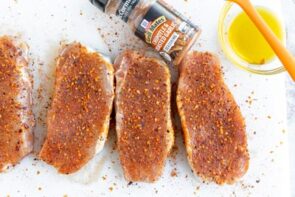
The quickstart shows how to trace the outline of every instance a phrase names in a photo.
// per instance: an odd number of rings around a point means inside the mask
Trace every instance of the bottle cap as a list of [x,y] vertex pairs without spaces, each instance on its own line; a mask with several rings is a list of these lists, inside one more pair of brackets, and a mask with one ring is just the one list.
[[90,2],[104,12],[105,12],[105,9],[109,1],[110,0],[90,0]]

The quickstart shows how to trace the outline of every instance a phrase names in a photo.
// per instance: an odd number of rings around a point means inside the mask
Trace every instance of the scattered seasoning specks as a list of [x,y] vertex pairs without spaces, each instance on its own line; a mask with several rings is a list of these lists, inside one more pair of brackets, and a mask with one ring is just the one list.
[[171,171],[170,176],[173,177],[177,177],[177,169],[175,168]]
[[[15,32],[23,34],[23,40],[27,41],[30,46],[30,59],[33,61],[30,66],[35,79],[34,84],[34,111],[37,122],[34,141],[42,145],[42,133],[46,136],[46,122],[47,110],[51,103],[52,87],[55,78],[50,70],[55,70],[54,59],[57,53],[58,42],[65,39],[71,41],[84,41],[92,47],[100,47],[100,33],[104,34],[104,41],[110,49],[110,55],[114,58],[123,50],[128,49],[143,50],[151,50],[135,37],[131,31],[126,30],[127,26],[116,20],[102,14],[87,2],[80,5],[79,1],[69,4],[64,1],[55,1],[46,2],[46,0],[36,1],[33,7],[37,9],[31,12],[30,1],[8,0],[2,0],[0,18],[2,23],[1,30],[3,35],[7,27],[11,28],[10,35]],[[245,178],[245,185],[254,184],[256,188],[243,189],[239,183],[233,186],[217,187],[213,185],[202,184],[190,171],[184,150],[181,133],[176,135],[179,151],[173,151],[166,164],[166,174],[150,189],[157,188],[159,196],[163,194],[169,194],[170,187],[175,195],[182,195],[181,190],[187,189],[190,195],[194,192],[196,184],[201,186],[201,192],[196,192],[196,197],[203,193],[209,193],[213,187],[215,192],[221,191],[220,195],[242,196],[250,196],[248,191],[254,194],[271,181],[270,174],[276,175],[277,166],[281,165],[281,152],[287,144],[280,145],[280,141],[285,142],[288,132],[284,120],[279,126],[275,124],[281,116],[281,112],[277,107],[283,102],[279,95],[268,93],[278,91],[277,85],[282,83],[278,79],[275,84],[269,77],[267,82],[262,78],[239,71],[229,63],[223,67],[230,86],[238,94],[234,94],[241,104],[242,111],[246,118],[248,125],[248,133],[250,138],[249,145],[251,145],[250,154],[252,159],[250,163],[251,169],[251,174]],[[117,145],[108,139],[103,154],[106,154],[106,165],[95,180],[93,184],[85,186],[82,179],[92,171],[91,169],[73,183],[74,189],[70,191],[69,196],[75,196],[75,190],[86,196],[105,196],[119,194],[133,195],[143,184],[125,182],[123,177],[120,162],[117,157]],[[58,184],[60,180],[54,171],[31,154],[16,168],[10,168],[10,172],[2,176],[8,177],[12,175],[16,177],[6,179],[3,185],[8,185],[15,179],[15,192],[8,195],[11,191],[2,191],[4,187],[1,187],[1,195],[10,197],[14,195],[25,196],[30,196],[29,191],[21,186],[24,181],[33,181],[49,177],[53,179],[52,184]],[[208,1],[201,1],[199,6],[190,6],[195,2],[192,0],[172,1],[181,11],[185,10],[189,15],[193,15],[192,20],[202,22],[205,16],[199,15],[202,6],[209,5]],[[209,49],[223,56],[222,51],[210,45],[211,41],[205,29],[203,36],[194,47],[200,50]],[[264,191],[270,195],[273,190],[280,189],[279,185],[270,185],[269,189]],[[118,185],[111,194],[108,190],[115,178]],[[172,178],[169,173],[177,166],[178,174],[177,178]],[[76,27],[84,27],[87,23],[87,31],[73,32]],[[67,190],[59,187],[55,189],[61,197]],[[251,105],[245,102],[249,95],[254,99]],[[32,186],[33,192],[38,193],[38,182]],[[269,85],[271,91],[265,91],[260,87]],[[288,115],[291,123],[295,122],[292,113]],[[266,166],[274,169],[271,173],[261,166]],[[46,191],[42,184],[43,190],[38,194],[46,196]],[[34,31],[35,27],[49,30],[47,31]],[[39,152],[38,148],[35,144],[34,151],[35,156]],[[288,110],[293,113],[295,108],[289,105]],[[295,94],[290,94],[287,98],[291,101]],[[251,89],[255,90],[255,96],[250,95]],[[109,175],[104,181],[101,177],[105,174]],[[228,189],[228,193],[224,195],[223,188]],[[267,108],[270,102],[277,104]],[[260,185],[256,184],[256,179],[261,180]],[[152,189],[149,194],[157,196]],[[268,115],[272,115],[272,119],[267,119]],[[187,5],[177,6],[183,2]],[[256,163],[260,168],[256,171]],[[267,154],[273,149],[273,154]],[[41,173],[37,176],[37,169]],[[186,182],[192,185],[188,186],[184,183]],[[257,146],[265,148],[256,149]],[[51,76],[50,80],[45,75]],[[111,135],[116,136],[115,131]],[[280,174],[276,180],[280,180]],[[95,31],[96,27],[101,30]],[[279,100],[275,103],[274,98]],[[27,22],[29,18],[34,19]],[[210,4],[210,8],[215,9]],[[81,34],[87,32],[85,36]],[[249,78],[249,83],[245,81]],[[265,137],[270,135],[274,137]],[[251,162],[255,162],[255,166]]]
[[260,181],[259,179],[257,180],[256,181],[257,184],[261,182]]

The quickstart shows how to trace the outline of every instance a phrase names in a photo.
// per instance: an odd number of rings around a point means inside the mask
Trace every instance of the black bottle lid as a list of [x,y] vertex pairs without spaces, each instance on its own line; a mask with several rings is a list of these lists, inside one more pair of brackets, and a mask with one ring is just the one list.
[[110,0],[90,0],[90,2],[104,12],[105,12],[105,9],[109,1]]

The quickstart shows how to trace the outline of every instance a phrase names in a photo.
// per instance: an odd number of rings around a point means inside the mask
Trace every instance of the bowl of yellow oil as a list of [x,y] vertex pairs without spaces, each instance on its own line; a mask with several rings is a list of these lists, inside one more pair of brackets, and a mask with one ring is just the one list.
[[[219,20],[218,34],[220,43],[223,51],[229,60],[237,66],[252,73],[267,75],[277,74],[286,70],[277,58],[275,54],[265,39],[247,15],[239,6],[231,2],[226,2],[222,10]],[[271,0],[267,1],[258,0],[253,2],[257,11],[279,39],[285,44],[286,36],[283,20],[280,14],[280,5],[275,5],[276,1]]]

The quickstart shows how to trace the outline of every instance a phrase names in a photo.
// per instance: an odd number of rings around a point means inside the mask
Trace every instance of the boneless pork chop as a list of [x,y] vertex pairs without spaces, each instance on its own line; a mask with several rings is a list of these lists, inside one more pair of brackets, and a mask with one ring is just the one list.
[[32,111],[32,81],[28,71],[28,58],[27,56],[28,48],[26,44],[19,41],[18,39],[6,36],[0,37],[0,172],[6,170],[9,166],[17,164],[21,159],[32,151],[33,147],[33,135],[34,119]]
[[129,181],[133,181],[154,182],[161,176],[165,163],[166,158],[169,153],[174,142],[174,134],[171,121],[170,97],[171,93],[170,74],[167,65],[158,59],[144,57],[136,52],[130,51],[126,51],[115,61],[116,79],[116,126],[118,141],[117,140],[121,164],[122,165],[125,177]]
[[101,55],[95,52],[90,51],[85,47],[78,43],[73,43],[64,47],[57,61],[55,89],[51,106],[48,113],[47,123],[48,135],[40,153],[40,158],[49,164],[53,165],[61,173],[68,174],[76,172],[82,167],[97,153],[102,149],[107,138],[110,116],[112,109],[114,94],[113,86],[114,76],[112,65],[105,61]]
[[204,53],[192,52],[185,57],[180,67],[180,76],[177,95],[177,104],[181,119],[185,140],[189,163],[196,174],[208,180],[212,180],[219,184],[228,183],[232,183],[245,174],[248,168],[249,158],[247,147],[247,143],[244,120],[241,114],[240,110],[233,97],[223,80],[222,73],[219,60],[213,55],[209,53]]

